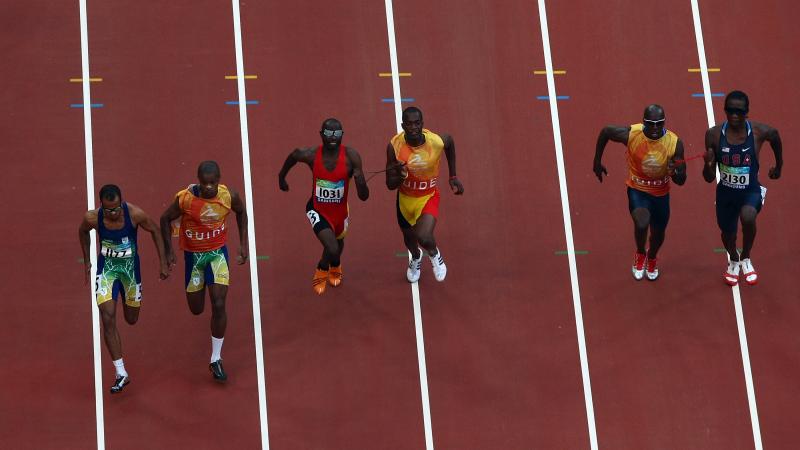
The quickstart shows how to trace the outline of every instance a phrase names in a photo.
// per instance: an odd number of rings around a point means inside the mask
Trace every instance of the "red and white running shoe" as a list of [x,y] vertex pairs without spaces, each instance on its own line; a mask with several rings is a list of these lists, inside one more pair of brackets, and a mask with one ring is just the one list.
[[646,263],[646,276],[649,281],[655,281],[659,276],[659,271],[657,267],[657,258],[647,258]]
[[750,258],[746,258],[741,261],[742,274],[748,285],[756,285],[758,282],[758,275],[753,266]]
[[646,254],[642,253],[635,252],[634,257],[634,262],[632,268],[632,275],[637,281],[642,279],[644,277]]
[[724,279],[725,283],[731,286],[736,286],[739,280],[740,266],[740,261],[729,261],[728,268],[723,274]]

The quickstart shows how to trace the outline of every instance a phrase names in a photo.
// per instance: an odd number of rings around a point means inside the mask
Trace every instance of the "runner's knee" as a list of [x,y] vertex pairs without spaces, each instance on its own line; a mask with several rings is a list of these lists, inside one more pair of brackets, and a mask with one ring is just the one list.
[[750,206],[745,206],[741,209],[740,216],[743,226],[754,225],[756,221],[757,213],[756,209]]

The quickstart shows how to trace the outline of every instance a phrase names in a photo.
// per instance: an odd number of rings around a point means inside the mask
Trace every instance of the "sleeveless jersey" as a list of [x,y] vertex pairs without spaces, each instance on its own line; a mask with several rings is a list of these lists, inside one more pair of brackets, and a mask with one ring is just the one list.
[[123,202],[121,204],[124,220],[124,225],[121,229],[115,230],[109,229],[104,225],[103,218],[103,208],[98,209],[97,222],[97,229],[101,245],[100,250],[100,256],[107,258],[127,258],[138,257],[137,244],[137,232],[138,228],[134,226],[131,220],[127,203]]
[[346,148],[340,143],[338,157],[334,168],[331,172],[325,167],[322,157],[323,153],[322,146],[317,148],[312,168],[312,197],[313,209],[324,216],[332,224],[342,222],[348,217],[348,206],[347,202],[349,187],[349,181],[346,154]]
[[218,249],[225,245],[227,235],[226,218],[231,209],[231,194],[225,185],[219,184],[217,196],[211,199],[207,199],[200,197],[198,185],[192,185],[175,194],[182,212],[180,227],[180,245],[183,250],[193,252],[205,252]]
[[418,147],[412,147],[405,141],[405,133],[399,133],[390,140],[394,150],[396,159],[405,163],[409,176],[404,180],[399,189],[402,194],[414,197],[422,197],[433,194],[438,188],[439,165],[444,147],[444,143],[441,137],[427,129],[422,129],[425,137],[425,143]]
[[733,145],[728,142],[726,135],[728,123],[723,123],[720,134],[719,147],[714,151],[720,174],[719,187],[741,192],[748,191],[760,191],[760,184],[758,179],[759,163],[755,151],[755,137],[750,122],[746,121],[747,137],[742,144]]
[[643,123],[631,125],[627,146],[626,159],[628,164],[629,176],[626,182],[627,186],[654,196],[663,196],[669,193],[670,185],[670,179],[668,171],[668,161],[674,156],[678,139],[678,135],[666,129],[661,138],[654,140],[647,138],[643,131]]

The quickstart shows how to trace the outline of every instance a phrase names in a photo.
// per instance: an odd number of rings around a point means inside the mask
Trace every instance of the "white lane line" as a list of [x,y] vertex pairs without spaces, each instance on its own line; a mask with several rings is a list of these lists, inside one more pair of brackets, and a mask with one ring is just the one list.
[[[434,450],[430,407],[424,341],[419,289],[418,282],[411,284],[413,307],[419,372],[426,450]],[[400,84],[393,13],[392,0],[385,0],[388,40],[390,57],[395,115],[397,132],[401,131],[402,113]],[[409,261],[412,256],[409,252]]]
[[563,217],[567,248],[574,310],[585,403],[591,450],[598,450],[598,445],[592,395],[583,321],[574,245],[573,238],[566,177],[564,163],[554,75],[551,53],[548,27],[544,0],[538,0],[540,22],[547,78],[548,92],[554,139]]
[[269,450],[266,389],[262,338],[259,285],[257,262],[255,227],[255,214],[253,203],[247,109],[245,86],[245,74],[243,60],[240,11],[238,0],[232,0],[234,36],[235,44],[239,110],[241,134],[246,207],[249,215],[248,226],[248,247],[252,297],[252,303],[257,375],[261,440],[262,449]]
[[[81,42],[82,81],[85,149],[85,161],[87,196],[87,207],[89,211],[95,209],[94,194],[95,189],[94,184],[92,126],[91,113],[90,78],[88,40],[88,28],[86,0],[79,0],[79,7]],[[96,429],[97,449],[105,450],[103,397],[102,390],[102,376],[100,338],[99,312],[96,304],[95,281],[90,281],[92,325],[94,368],[95,396],[96,410]],[[97,260],[96,234],[93,229],[90,233],[90,257],[92,272],[96,271]]]
[[[741,296],[739,286],[732,286],[732,294],[733,298],[744,373],[755,449],[762,450],[763,448],[752,374]],[[691,0],[692,13],[699,60],[706,108],[709,127],[713,127],[715,123],[708,70],[704,46],[699,7],[697,0]],[[718,170],[716,176],[718,184],[720,177]],[[731,258],[726,254],[729,262]]]

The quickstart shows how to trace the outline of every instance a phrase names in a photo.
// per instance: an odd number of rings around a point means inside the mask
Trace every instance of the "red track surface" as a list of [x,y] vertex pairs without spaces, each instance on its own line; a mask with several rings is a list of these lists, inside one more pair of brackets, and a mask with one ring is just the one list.
[[[589,447],[567,258],[554,252],[565,249],[551,122],[544,77],[531,74],[544,65],[536,2],[495,3],[412,0],[394,5],[398,52],[403,97],[412,97],[424,111],[428,128],[454,135],[465,197],[444,192],[437,236],[450,270],[445,284],[434,282],[427,262],[420,282],[434,441],[438,448],[513,449],[580,449]],[[410,289],[403,277],[402,241],[394,217],[394,197],[376,176],[367,204],[351,198],[352,227],[344,257],[345,284],[318,298],[308,284],[320,251],[303,214],[311,175],[300,165],[289,176],[290,193],[278,192],[276,174],[287,153],[297,146],[316,145],[320,121],[332,115],[344,122],[346,144],[360,150],[368,171],[383,168],[386,143],[395,130],[390,79],[376,76],[390,70],[383,3],[346,1],[324,10],[317,1],[301,0],[276,4],[249,2],[242,5],[244,52],[248,99],[262,102],[248,107],[258,255],[270,256],[259,264],[270,439],[272,449],[425,448]],[[634,123],[647,103],[660,102],[691,156],[701,151],[706,122],[700,75],[686,70],[698,66],[690,3],[615,1],[605,5],[584,1],[547,3],[554,68],[568,71],[556,77],[561,125],[576,249],[590,251],[577,259],[600,449],[663,448],[745,449],[754,447],[731,292],[719,279],[724,263],[713,213],[713,187],[701,181],[699,161],[690,161],[687,185],[673,189],[671,223],[661,257],[662,276],[657,283],[633,282],[628,271],[632,247],[623,183],[622,146],[609,146],[605,160],[611,176],[600,186],[589,169],[597,132],[605,123]],[[1,126],[8,181],[20,194],[7,196],[4,255],[44,254],[35,265],[6,263],[0,292],[10,307],[2,333],[6,362],[0,366],[0,441],[3,448],[93,448],[95,428],[89,298],[81,279],[75,232],[86,203],[82,112],[67,105],[81,102],[80,84],[66,81],[81,74],[77,3],[17,2],[0,20],[5,36],[2,101],[9,106]],[[89,38],[92,84],[93,119],[95,184],[118,183],[126,198],[157,218],[178,189],[193,181],[197,162],[218,159],[225,183],[244,195],[238,107],[224,104],[237,98],[234,50],[230,5],[225,2],[174,2],[153,7],[131,2],[89,1]],[[762,282],[741,290],[764,448],[795,448],[798,361],[800,308],[791,278],[797,210],[791,195],[799,189],[790,139],[800,132],[791,117],[800,99],[794,87],[794,54],[800,43],[786,1],[728,3],[712,0],[701,3],[705,42],[713,92],[742,89],[750,94],[752,118],[779,127],[788,151],[784,177],[776,182],[765,177],[773,155],[764,147],[762,179],[769,190],[753,255]],[[234,267],[228,303],[229,327],[223,355],[232,380],[225,386],[213,385],[207,372],[209,314],[193,318],[184,303],[182,261],[169,281],[157,282],[156,260],[149,236],[142,232],[144,304],[139,324],[131,328],[119,317],[126,363],[134,381],[121,396],[103,395],[108,448],[257,448],[260,440],[249,276],[246,267]],[[103,347],[104,382],[114,378]],[[721,99],[714,99],[716,121],[723,120]]]

